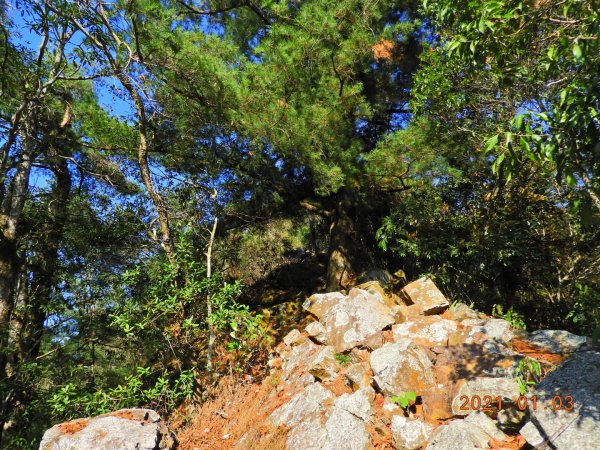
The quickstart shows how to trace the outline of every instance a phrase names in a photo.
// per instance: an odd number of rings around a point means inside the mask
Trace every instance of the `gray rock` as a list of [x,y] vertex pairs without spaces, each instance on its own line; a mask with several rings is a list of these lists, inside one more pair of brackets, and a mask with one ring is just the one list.
[[328,344],[328,338],[327,331],[321,323],[317,321],[312,321],[305,329],[310,337],[311,337],[316,341],[321,344],[326,345]]
[[437,287],[430,278],[424,277],[408,284],[408,285],[403,288],[402,293],[406,299],[408,299],[410,303],[421,305],[424,315],[431,315],[441,313],[449,307],[449,303],[441,291]]
[[417,344],[431,347],[439,345],[447,345],[450,339],[451,335],[457,332],[457,325],[455,321],[449,320],[436,316],[428,316],[424,317],[418,317],[408,321],[392,326],[393,334],[395,341],[406,337]]
[[490,440],[505,437],[505,435],[497,429],[493,421],[480,412],[473,412],[473,419],[455,420],[446,425],[440,426],[434,432],[425,450],[472,450],[484,448],[489,448],[488,443]]
[[309,364],[309,373],[319,380],[324,380],[333,378],[340,369],[340,365],[335,357],[335,352],[333,346],[326,346],[319,350],[312,361]]
[[374,374],[373,378],[380,390],[386,395],[391,396],[410,391],[420,392],[434,385],[433,367],[427,355],[417,346],[408,339],[404,339],[393,343],[387,343],[380,348],[372,352],[370,356],[370,363]]
[[319,319],[331,308],[338,303],[346,298],[346,296],[339,292],[331,292],[333,293],[314,294],[307,299],[303,304],[303,308],[314,315]]
[[54,426],[45,432],[40,445],[40,450],[146,450],[165,450],[173,448],[174,441],[164,423],[155,411],[144,409],[124,409],[112,413],[90,418],[76,420]]
[[301,422],[308,417],[326,410],[324,402],[332,398],[331,392],[322,387],[320,383],[314,383],[309,385],[301,392],[295,396],[289,401],[281,406],[271,413],[270,418],[273,424],[277,426],[282,425],[293,426]]
[[495,400],[499,395],[505,401],[513,401],[520,396],[520,389],[518,383],[514,379],[501,377],[497,378],[483,377],[478,377],[467,381],[460,387],[458,392],[452,402],[452,411],[455,415],[464,416],[472,412],[470,403],[465,406],[469,408],[464,411],[461,407],[465,401],[460,397],[471,399],[477,395],[483,403],[484,397],[488,396]]
[[392,418],[391,426],[394,448],[399,449],[414,450],[420,448],[429,438],[430,434],[433,429],[433,426],[420,420],[412,420],[400,415],[394,415]]
[[359,391],[353,394],[345,394],[339,397],[335,402],[326,421],[325,428],[327,432],[327,439],[322,449],[325,450],[337,450],[341,449],[354,450],[367,450],[370,446],[370,438],[369,434],[366,430],[366,426],[363,417],[368,417],[370,409],[369,403],[365,396]]
[[321,450],[326,447],[327,439],[327,431],[322,421],[322,417],[318,414],[315,414],[308,417],[288,433],[287,446],[289,450]]
[[587,338],[583,336],[579,336],[562,330],[538,330],[531,333],[525,338],[523,340],[549,352],[550,353],[572,353],[587,343]]
[[496,318],[492,318],[481,321],[475,320],[468,320],[462,321],[463,325],[467,325],[471,323],[478,324],[473,326],[469,333],[469,338],[467,338],[466,343],[474,343],[479,344],[489,340],[493,340],[504,344],[510,342],[515,336],[515,331],[510,324],[510,323],[505,320]]
[[[521,433],[531,445],[540,445],[544,443],[549,447],[558,450],[597,450],[600,440],[600,351],[594,350],[578,352],[560,367],[547,375],[545,379],[536,387],[537,408],[533,410],[533,404],[529,402],[530,421],[521,429]],[[554,410],[552,406],[560,406],[558,398],[562,401],[563,409]],[[571,401],[568,397],[572,397],[572,409],[568,411],[563,408],[570,407]]]
[[357,346],[362,345],[384,328],[394,323],[394,316],[390,309],[382,303],[378,297],[365,291],[359,292],[336,303],[321,317],[321,322],[325,327],[331,343],[335,348],[337,352],[345,352]]
[[371,413],[371,405],[367,395],[363,390],[359,390],[352,394],[344,394],[337,398],[334,406],[342,409],[365,421],[367,421]]

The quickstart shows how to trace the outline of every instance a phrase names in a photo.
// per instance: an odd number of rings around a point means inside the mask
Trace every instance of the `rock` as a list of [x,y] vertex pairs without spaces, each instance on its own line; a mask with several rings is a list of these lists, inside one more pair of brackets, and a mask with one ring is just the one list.
[[328,337],[327,332],[325,328],[321,323],[317,321],[312,321],[305,329],[309,336],[313,338],[317,342],[324,345],[328,345]]
[[393,438],[393,442],[394,448],[399,449],[414,450],[420,448],[429,438],[430,434],[433,429],[433,426],[420,420],[412,420],[400,415],[396,415],[392,417],[391,427]]
[[303,337],[299,330],[295,329],[294,329],[288,333],[283,339],[284,344],[289,347],[302,344],[305,340],[304,335]]
[[407,319],[423,316],[423,308],[421,304],[412,304],[412,305],[405,306],[407,305],[402,305],[399,307],[399,311],[402,316]]
[[579,336],[562,330],[538,330],[531,333],[525,338],[523,340],[540,349],[549,353],[566,354],[575,352],[584,345],[586,344],[587,338],[583,336]]
[[[452,410],[455,415],[464,416],[472,412],[471,405],[471,400],[474,396],[478,396],[481,401],[481,407],[483,407],[485,402],[484,397],[490,397],[494,402],[497,397],[501,397],[503,402],[511,402],[516,400],[520,394],[520,389],[518,383],[513,378],[498,378],[478,377],[467,381],[462,385],[452,401]],[[490,407],[494,406],[498,403],[492,403]],[[465,397],[468,399],[465,403]]]
[[372,352],[370,358],[370,363],[374,374],[373,378],[379,388],[384,394],[389,396],[398,395],[403,392],[413,391],[418,393],[434,385],[433,367],[431,362],[423,351],[409,340],[405,339],[394,343],[386,343],[380,348]]
[[438,420],[445,420],[453,417],[454,415],[452,408],[453,392],[454,383],[450,382],[446,384],[439,384],[429,388],[421,392],[421,395],[423,407],[423,415],[425,420],[431,422]]
[[393,326],[393,335],[395,340],[407,338],[416,344],[429,347],[448,344],[452,335],[457,333],[457,325],[455,321],[444,319],[438,316],[427,316],[416,318]]
[[478,320],[471,319],[462,321],[462,324],[468,326],[472,324],[473,326],[469,333],[466,343],[482,344],[486,341],[490,340],[494,340],[504,344],[510,342],[515,336],[515,332],[510,323],[503,319],[491,318],[490,319]]
[[496,440],[503,440],[507,438],[507,437],[496,425],[494,421],[487,416],[484,412],[480,411],[475,411],[466,417],[465,421],[485,432],[487,435]]
[[164,450],[173,448],[175,443],[164,423],[155,411],[147,409],[123,409],[118,411],[90,418],[76,420],[56,425],[45,432],[40,445],[40,450],[112,450],[116,449],[129,450]]
[[340,292],[330,292],[332,293],[314,294],[307,299],[303,304],[303,308],[314,315],[319,319],[331,308],[336,304],[345,299],[347,297]]
[[472,450],[484,448],[489,448],[488,442],[499,437],[502,439],[506,437],[501,431],[497,429],[493,421],[480,412],[473,412],[467,419],[461,420],[455,420],[446,425],[438,427],[434,432],[429,443],[425,448],[427,450]]
[[288,435],[287,444],[287,448],[290,450],[321,450],[326,447],[327,437],[327,432],[322,421],[322,416],[315,414],[310,416],[297,426],[292,429]]
[[578,352],[560,367],[547,375],[544,380],[536,387],[537,406],[534,410],[532,402],[528,403],[528,410],[531,420],[521,429],[521,433],[530,445],[539,445],[544,443],[549,447],[558,450],[590,450],[597,449],[600,436],[600,351],[596,350]]
[[523,425],[525,419],[526,413],[515,406],[510,408],[504,409],[498,412],[497,421],[499,428],[511,434],[516,434]]
[[401,290],[405,298],[409,300],[411,304],[418,304],[422,306],[424,315],[431,315],[441,313],[449,307],[449,303],[442,293],[433,282],[430,278],[426,277],[422,278],[410,283]]
[[305,340],[305,342],[299,345],[292,347],[290,352],[283,357],[282,370],[283,368],[283,379],[288,379],[293,372],[297,369],[307,371],[306,363],[311,360],[318,351],[320,347],[309,340]]
[[365,291],[357,290],[352,295],[337,303],[328,310],[321,318],[321,322],[325,327],[331,343],[335,348],[337,352],[344,352],[363,344],[380,331],[394,323],[394,317],[389,308],[382,303],[378,297]]
[[354,450],[367,450],[370,446],[370,436],[366,429],[366,425],[364,421],[370,416],[370,405],[366,397],[360,390],[352,394],[344,394],[336,399],[325,425],[327,433],[327,440],[322,450],[337,450],[341,449]]
[[348,368],[345,375],[349,382],[349,383],[353,390],[365,389],[371,387],[371,370],[369,364],[366,362],[362,363],[357,363],[350,366]]
[[379,298],[382,303],[391,308],[397,305],[395,301],[387,294],[382,286],[379,281],[369,281],[358,285],[352,288],[347,297],[352,297],[355,295],[361,295],[359,291],[364,291],[368,292],[378,298]]
[[325,380],[334,377],[341,367],[335,357],[335,352],[333,346],[325,346],[315,356],[310,365],[309,373],[319,380]]
[[465,304],[463,303],[458,303],[451,306],[448,311],[449,317],[453,320],[457,320],[480,319],[482,315]]
[[325,407],[324,402],[333,397],[332,393],[326,389],[319,383],[314,383],[309,385],[301,392],[296,395],[289,401],[272,412],[270,416],[271,422],[277,426],[282,425],[293,426],[301,422],[306,418],[314,414],[325,411]]

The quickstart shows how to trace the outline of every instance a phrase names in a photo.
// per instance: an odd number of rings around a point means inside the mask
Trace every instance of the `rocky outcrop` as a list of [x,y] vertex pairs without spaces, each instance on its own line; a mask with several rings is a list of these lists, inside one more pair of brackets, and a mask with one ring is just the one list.
[[[222,414],[221,408],[228,408],[216,442],[201,447],[248,449],[265,448],[299,450],[396,448],[437,450],[495,448],[517,449],[527,445],[545,445],[557,449],[595,449],[600,435],[600,351],[594,350],[586,338],[562,331],[544,330],[527,333],[515,329],[505,320],[486,316],[463,304],[450,304],[429,278],[412,282],[401,292],[391,295],[373,281],[347,293],[314,294],[303,305],[313,318],[289,333],[275,349],[269,362],[270,374],[260,385],[241,386],[245,393],[219,405],[218,414]],[[535,390],[522,397],[518,376],[527,376],[522,367],[534,367],[538,363],[542,375],[547,375]],[[163,431],[150,431],[150,437],[138,439],[140,449],[160,441]],[[46,443],[55,442],[55,427],[47,433]],[[204,421],[196,425],[202,430],[211,430]],[[561,400],[562,407],[555,410],[552,403]],[[214,420],[214,409],[207,421]],[[78,446],[73,448],[106,448]]]
[[94,417],[76,420],[56,425],[45,432],[40,445],[40,450],[115,450],[166,450],[174,448],[174,441],[164,423],[155,411],[147,409],[125,409]]

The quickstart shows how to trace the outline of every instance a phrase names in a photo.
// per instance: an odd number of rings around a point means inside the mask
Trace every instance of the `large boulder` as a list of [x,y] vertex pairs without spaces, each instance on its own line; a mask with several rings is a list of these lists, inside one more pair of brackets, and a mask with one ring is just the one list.
[[550,448],[558,450],[597,450],[600,440],[600,351],[596,350],[580,351],[557,369],[549,374],[536,388],[536,408],[532,402],[528,402],[530,421],[522,428],[521,433],[530,444],[537,447],[543,444]]
[[[333,345],[337,352],[345,352],[357,346],[368,345],[374,338],[378,337],[380,331],[391,325],[395,322],[394,314],[383,302],[379,296],[355,288],[348,296],[334,305],[325,312],[321,318],[321,322],[326,329],[330,345]],[[380,343],[384,343],[381,338]]]
[[424,277],[410,283],[402,289],[401,293],[406,301],[411,304],[417,304],[421,306],[424,315],[440,314],[449,307],[449,303],[441,291],[437,287],[430,278]]
[[320,319],[328,310],[336,304],[343,300],[346,296],[340,292],[332,292],[330,293],[314,294],[307,299],[303,304],[303,308],[315,316]]
[[370,362],[376,384],[384,394],[390,396],[399,395],[403,392],[421,392],[434,385],[433,366],[426,354],[416,345],[407,339],[396,342],[387,343],[372,352],[370,356]]
[[124,409],[110,413],[90,418],[79,419],[56,425],[45,432],[40,445],[40,450],[165,450],[174,448],[174,441],[166,426],[159,416],[155,411],[147,409]]

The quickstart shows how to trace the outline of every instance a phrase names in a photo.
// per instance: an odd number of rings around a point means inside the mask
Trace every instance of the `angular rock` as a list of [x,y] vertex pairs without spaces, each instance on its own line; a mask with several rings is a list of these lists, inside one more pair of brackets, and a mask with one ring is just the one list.
[[530,401],[529,406],[530,421],[520,432],[531,445],[538,445],[543,443],[549,447],[559,450],[597,450],[600,437],[600,351],[596,350],[578,352],[560,367],[547,375],[543,381],[537,385],[535,393],[537,400],[537,406],[535,411]]
[[292,329],[283,339],[284,344],[289,347],[302,344],[305,340],[304,335],[303,337],[299,330],[295,329]]
[[418,304],[422,306],[424,315],[440,314],[449,307],[449,303],[441,291],[437,287],[430,278],[424,277],[410,283],[402,289],[403,296],[413,304]]
[[379,388],[384,394],[389,396],[398,395],[403,392],[421,392],[434,385],[433,368],[432,363],[421,349],[410,341],[406,339],[392,343],[386,343],[380,348],[372,352],[370,358],[370,363],[374,374],[373,378]]
[[439,384],[433,387],[431,387],[421,392],[421,396],[423,405],[423,416],[426,421],[433,422],[437,420],[443,420],[451,418],[455,415],[452,410],[453,391],[454,383],[450,382],[446,384]]
[[305,342],[297,346],[292,347],[290,352],[283,356],[283,361],[282,365],[283,373],[283,379],[287,380],[296,369],[307,370],[306,365],[307,361],[311,361],[314,356],[318,351],[321,348],[308,339]]
[[445,319],[438,316],[426,316],[416,318],[393,326],[392,330],[395,340],[407,338],[417,344],[429,347],[441,345],[448,345],[451,337],[458,332],[457,322]]
[[386,327],[394,323],[394,316],[390,309],[386,306],[375,296],[365,291],[357,290],[352,297],[347,298],[331,307],[321,318],[321,322],[325,327],[331,343],[335,348],[337,352],[344,352],[364,343]]
[[515,336],[515,331],[510,324],[510,323],[505,320],[496,318],[489,318],[491,319],[477,320],[468,320],[462,321],[462,325],[473,325],[468,337],[466,343],[482,344],[489,340],[494,340],[504,344],[510,342]]
[[287,448],[290,450],[321,450],[326,446],[327,438],[327,432],[322,421],[322,417],[318,414],[315,414],[308,417],[301,423],[292,429],[288,435],[287,444]]
[[378,298],[382,303],[391,308],[397,305],[395,301],[387,294],[382,286],[379,281],[369,281],[364,283],[363,283],[356,286],[351,289],[348,295],[351,299],[355,295],[361,295],[360,291],[364,291],[368,292]]
[[566,354],[574,352],[586,344],[587,340],[586,336],[579,336],[563,330],[538,330],[531,333],[526,337],[520,339],[540,349],[549,353]]
[[337,450],[341,449],[356,450],[367,450],[370,446],[370,436],[366,429],[366,425],[364,421],[370,414],[370,405],[366,397],[360,390],[353,394],[345,394],[336,399],[325,425],[327,433],[327,440],[322,450]]
[[311,337],[320,344],[327,345],[329,339],[328,338],[327,331],[321,323],[317,321],[312,321],[305,329],[310,337]]
[[482,315],[465,304],[463,303],[458,303],[450,307],[448,311],[449,315],[452,320],[458,320],[479,319]]
[[446,425],[441,426],[436,429],[432,435],[428,445],[424,448],[427,450],[472,450],[489,448],[488,444],[490,440],[502,438],[506,436],[496,428],[493,421],[480,412],[472,412],[473,419],[455,420]]
[[399,449],[414,450],[419,448],[429,439],[433,426],[417,419],[415,420],[409,419],[403,416],[397,415],[392,417],[391,428],[394,448]]
[[365,389],[371,387],[371,371],[370,367],[368,363],[364,362],[365,363],[357,363],[350,366],[348,368],[345,375],[349,382],[349,383],[353,390]]
[[411,305],[402,305],[399,307],[399,311],[402,316],[407,319],[423,316],[423,308],[421,304],[413,304]]
[[40,450],[111,450],[115,449],[130,450],[166,450],[174,447],[174,441],[164,423],[155,411],[146,409],[124,409],[92,418],[80,419],[56,425],[45,432],[40,445]]
[[320,413],[326,410],[324,403],[333,397],[332,393],[326,389],[319,383],[314,383],[307,386],[303,391],[299,393],[286,403],[281,406],[271,413],[270,418],[271,422],[277,426],[282,425],[293,426],[301,422],[306,418],[317,413]]
[[307,299],[302,305],[304,309],[311,313],[319,319],[332,307],[346,298],[346,296],[339,292],[332,292],[330,293],[314,294]]
[[331,346],[325,346],[315,356],[310,365],[309,373],[319,380],[324,380],[335,377],[340,368],[340,365],[335,357],[335,349]]
[[[520,396],[520,389],[518,383],[513,378],[500,378],[479,377],[466,381],[459,389],[452,402],[452,410],[455,415],[464,416],[472,412],[471,405],[471,400],[475,395],[480,398],[483,408],[484,397],[490,397],[494,399],[501,397],[503,402],[509,402],[514,401]],[[494,402],[489,406],[495,406]],[[465,402],[464,397],[469,400]]]

